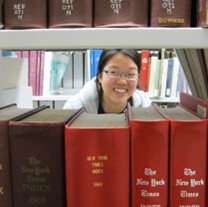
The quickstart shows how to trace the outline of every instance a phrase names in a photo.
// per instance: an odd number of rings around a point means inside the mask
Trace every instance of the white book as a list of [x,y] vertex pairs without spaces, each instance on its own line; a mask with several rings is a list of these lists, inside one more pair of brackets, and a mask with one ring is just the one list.
[[50,93],[50,82],[51,70],[50,70],[51,68],[50,63],[51,65],[52,56],[52,52],[50,51],[45,51],[44,64],[44,69],[43,84],[43,96],[49,95]]
[[7,105],[15,103],[17,104],[17,107],[22,108],[33,108],[32,91],[32,87],[30,86],[24,86],[26,87],[21,87],[13,89],[7,89],[3,90],[3,105]]
[[73,74],[73,88],[76,89],[81,89],[83,87],[84,83],[84,70],[83,57],[83,53],[78,51],[79,52],[74,52],[74,57]]
[[153,98],[154,97],[155,83],[155,79],[157,66],[158,58],[157,56],[152,56],[151,58],[150,69],[149,73],[150,73],[149,77],[148,92],[150,98]]
[[7,57],[2,57],[2,61],[3,75],[3,89],[12,89],[14,88],[28,86],[28,59],[26,58]]
[[161,68],[160,83],[159,94],[159,98],[165,98],[166,86],[167,75],[168,63],[168,59],[164,59],[163,62],[162,68]]

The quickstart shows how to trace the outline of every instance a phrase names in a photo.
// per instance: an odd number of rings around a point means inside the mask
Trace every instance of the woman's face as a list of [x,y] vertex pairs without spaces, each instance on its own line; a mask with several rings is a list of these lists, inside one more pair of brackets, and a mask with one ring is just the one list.
[[[138,80],[138,68],[134,61],[129,57],[120,53],[114,56],[110,59],[109,59],[104,68],[102,73],[100,74],[99,74],[98,78],[103,90],[102,104],[104,109],[106,113],[118,113],[120,112],[126,107],[127,101],[132,95],[135,90],[137,86]],[[128,74],[130,78],[129,80],[124,76]],[[113,74],[117,73],[121,74],[120,76],[116,76]]]

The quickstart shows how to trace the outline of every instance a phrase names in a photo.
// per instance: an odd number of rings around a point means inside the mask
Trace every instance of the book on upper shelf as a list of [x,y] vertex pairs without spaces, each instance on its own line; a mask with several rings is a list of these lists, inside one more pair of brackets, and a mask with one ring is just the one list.
[[0,108],[0,202],[2,206],[3,207],[12,207],[13,205],[12,200],[13,202],[12,189],[12,181],[11,172],[10,153],[10,149],[9,142],[10,138],[9,137],[9,121],[15,118],[19,117],[25,117],[35,112],[37,109],[32,110],[27,108],[18,108],[16,104],[11,104]]
[[0,29],[4,28],[3,27],[3,9],[2,11],[3,5],[3,1],[1,1],[0,4]]
[[202,119],[190,112],[179,105],[171,108],[162,108],[156,107],[161,113],[165,117],[170,120],[170,162],[169,197],[169,207],[182,206],[207,206],[206,202],[207,194],[207,137],[208,139],[207,130],[207,119]]
[[130,107],[129,110],[130,114],[131,154],[131,199],[132,207],[145,206],[168,206],[169,167],[169,121],[166,119],[152,106],[145,108],[138,108]]
[[4,25],[5,29],[21,29],[42,28],[47,28],[47,1],[45,0],[33,0],[29,1],[25,0],[15,0],[11,1],[9,0],[5,0],[3,9],[4,13]]
[[47,206],[54,207],[66,205],[65,188],[64,140],[64,125],[80,110],[62,110],[46,108],[26,118],[18,120],[13,120],[9,122],[10,149],[11,149],[11,163],[14,207],[22,207]]
[[125,2],[120,0],[116,1],[102,0],[103,1],[98,0],[94,0],[94,15],[93,26],[96,27],[147,27],[148,25],[148,13],[149,1],[131,0],[126,0]]
[[191,18],[192,4],[192,0],[183,0],[185,1],[178,0],[170,1],[158,0],[150,0],[150,27],[190,27],[191,25]]
[[196,26],[206,28],[208,27],[208,0],[199,0],[197,1],[196,12],[196,17],[197,15],[196,22]]
[[49,15],[49,28],[65,28],[69,27],[73,28],[82,27],[92,27],[93,15],[93,2],[92,0],[72,1],[74,0],[65,1],[49,0],[49,7],[48,11]]
[[71,120],[65,127],[65,151],[66,175],[67,207],[76,206],[83,206],[88,207],[97,206],[101,207],[112,206],[127,207],[129,206],[130,174],[130,143],[128,117],[126,113],[118,114],[92,114],[81,111],[78,115]]

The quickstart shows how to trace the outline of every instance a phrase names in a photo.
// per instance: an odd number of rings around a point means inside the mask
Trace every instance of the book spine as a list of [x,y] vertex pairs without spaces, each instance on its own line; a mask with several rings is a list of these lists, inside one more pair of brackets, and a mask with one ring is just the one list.
[[140,78],[139,82],[140,80],[139,84],[144,91],[148,91],[148,85],[149,69],[149,65],[150,51],[148,50],[142,50],[141,55],[141,61],[140,74]]
[[202,27],[206,27],[204,28],[208,27],[208,0],[198,0],[197,10],[196,15],[197,13],[197,23],[196,21],[197,26]]
[[132,202],[132,207],[145,206],[168,206],[168,197],[169,175],[168,177],[169,169],[169,140],[168,136],[169,128],[169,123],[167,120],[151,121],[138,120],[130,121],[131,135],[131,168],[132,176],[131,180],[132,196],[131,198]]
[[45,51],[40,51],[40,71],[39,86],[39,95],[42,96],[43,94],[43,85],[44,75],[44,71],[45,57]]
[[4,4],[4,17],[5,29],[20,29],[41,28],[47,28],[47,1],[45,0],[30,0],[32,1],[23,0],[20,2],[19,0],[15,0],[13,1],[5,1]]
[[102,2],[98,1],[94,1],[94,19],[93,23],[94,27],[147,27],[148,25],[148,15],[149,1],[128,0],[124,1],[115,1],[103,0]]
[[153,0],[151,1],[150,20],[150,27],[190,27],[191,25],[191,18],[192,0],[186,0],[182,1],[178,0],[167,1],[159,0]]
[[201,117],[204,118],[208,118],[208,101],[206,101],[196,97],[189,94],[187,94],[183,92],[181,92],[180,95],[180,103],[179,101],[180,106],[185,108],[185,109],[190,111],[196,115]]
[[37,95],[37,65],[38,55],[38,51],[29,51],[29,86],[33,87],[32,88],[32,92],[33,96]]
[[166,86],[165,93],[165,97],[170,97],[171,93],[171,88],[173,73],[173,68],[174,62],[173,58],[169,58],[171,59],[168,59],[168,66],[167,71]]
[[8,131],[8,121],[0,121],[0,202],[2,206],[7,207],[12,207],[12,184],[11,177],[10,158],[9,138]]
[[89,129],[87,128],[71,128],[66,125],[65,132],[65,147],[66,175],[67,207],[76,206],[83,206],[88,207],[97,206],[101,207],[112,206],[129,207],[129,167],[130,169],[129,160],[129,134],[128,127],[121,129],[108,129],[106,130],[94,128]]
[[63,123],[48,123],[38,122],[40,123],[32,122],[29,123],[25,122],[21,122],[11,121],[9,127],[9,131],[11,139],[10,143],[11,151],[11,163],[13,187],[13,198],[15,207],[40,207],[47,206],[54,207],[66,205],[65,198],[65,185],[64,162],[64,127]]
[[170,207],[181,206],[206,206],[207,184],[207,147],[207,120],[191,121],[175,121],[171,121],[170,142]]
[[150,68],[149,75],[150,73],[149,78],[148,89],[149,97],[152,98],[154,97],[155,83],[156,72],[158,60],[158,56],[152,56],[150,62]]
[[49,28],[74,27],[92,27],[93,5],[93,1],[91,0],[74,1],[72,0],[67,1],[63,1],[49,0]]

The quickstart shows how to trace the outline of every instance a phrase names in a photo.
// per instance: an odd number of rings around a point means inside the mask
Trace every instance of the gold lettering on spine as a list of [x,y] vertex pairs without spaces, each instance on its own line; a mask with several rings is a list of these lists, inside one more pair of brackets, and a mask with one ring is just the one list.
[[158,21],[158,23],[162,24],[165,23],[169,23],[184,24],[185,23],[185,19],[170,18],[159,18]]
[[5,188],[1,187],[0,188],[0,195],[4,195],[4,191],[2,190]]
[[100,155],[96,156],[94,155],[90,155],[86,157],[86,161],[90,163],[92,170],[91,168],[91,173],[94,175],[95,181],[92,183],[93,187],[98,188],[103,187],[104,184],[102,180],[100,180],[101,178],[99,175],[105,174],[104,173],[105,162],[109,161],[108,160],[108,156],[106,155]]
[[[2,190],[4,189],[3,186],[0,186],[0,195],[4,195],[4,191]],[[0,164],[0,172],[3,171],[3,166],[4,165]]]
[[[20,173],[24,175],[25,179],[25,181],[22,185],[22,190],[28,197],[27,196],[28,205],[45,205],[47,204],[47,200],[44,194],[52,191],[52,186],[47,181],[47,176],[51,174],[51,170],[46,166],[42,166],[43,164],[40,159],[38,159],[35,157],[28,157],[27,162],[21,166],[20,167]],[[37,194],[40,193],[39,195]]]

